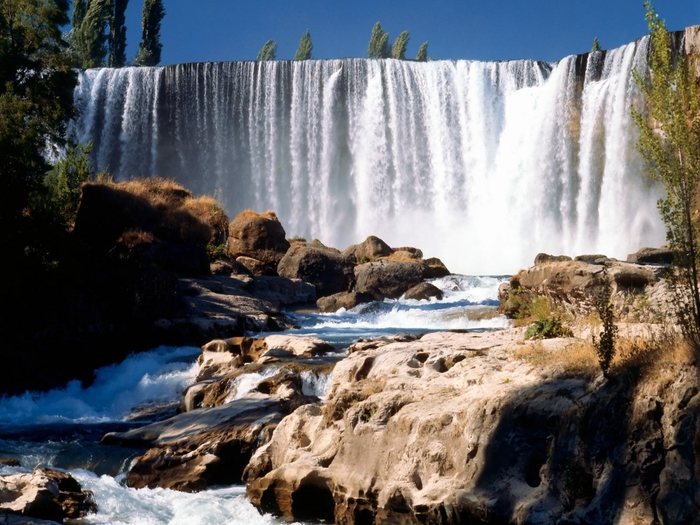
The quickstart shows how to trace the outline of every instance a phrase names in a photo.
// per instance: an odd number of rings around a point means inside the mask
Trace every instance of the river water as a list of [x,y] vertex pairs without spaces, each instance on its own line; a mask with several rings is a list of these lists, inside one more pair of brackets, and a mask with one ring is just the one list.
[[[16,458],[23,467],[0,467],[0,475],[28,471],[36,467],[52,467],[67,470],[87,489],[93,491],[98,505],[98,513],[89,515],[82,523],[120,525],[272,524],[281,522],[269,515],[262,515],[244,498],[244,486],[221,487],[191,494],[162,489],[132,489],[126,487],[124,480],[131,461],[146,449],[99,445],[99,441],[105,433],[137,427],[154,418],[174,413],[181,393],[194,381],[200,349],[195,347],[163,347],[132,355],[123,362],[97,370],[94,383],[87,388],[74,381],[62,388],[43,393],[26,393],[20,396],[0,399],[0,458]],[[452,275],[431,281],[446,294],[442,301],[389,300],[362,305],[352,310],[326,314],[299,312],[288,313],[301,328],[293,333],[318,336],[334,345],[342,356],[349,344],[359,339],[402,333],[420,333],[439,330],[490,330],[508,327],[508,320],[496,314],[498,285],[508,277],[476,277]],[[302,378],[304,392],[323,398],[331,378],[304,371]],[[234,403],[254,388],[267,375],[265,371],[241,376],[235,393],[228,401]]]

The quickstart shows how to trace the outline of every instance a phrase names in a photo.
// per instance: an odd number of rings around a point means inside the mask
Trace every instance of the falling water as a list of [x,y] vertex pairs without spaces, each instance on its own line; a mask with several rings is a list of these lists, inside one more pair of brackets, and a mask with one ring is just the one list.
[[427,256],[440,256],[453,271],[476,274],[510,273],[530,264],[535,253],[603,253],[620,258],[644,245],[661,245],[665,234],[655,206],[660,190],[645,177],[641,158],[634,147],[638,135],[629,113],[639,96],[632,72],[646,67],[646,39],[614,50],[564,58],[555,64],[532,61],[487,62],[469,61],[416,62],[360,59],[181,64],[159,68],[94,69],[83,72],[74,96],[81,112],[71,131],[78,141],[92,140],[97,169],[108,168],[116,178],[157,175],[174,178],[197,193],[216,194],[232,216],[245,209],[275,209],[289,235],[302,235],[342,249],[374,233],[393,245],[420,246]]

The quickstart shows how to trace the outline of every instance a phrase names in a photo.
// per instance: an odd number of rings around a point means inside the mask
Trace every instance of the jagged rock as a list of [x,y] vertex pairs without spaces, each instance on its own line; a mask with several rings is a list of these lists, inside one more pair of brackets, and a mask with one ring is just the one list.
[[395,253],[400,254],[397,260],[401,260],[402,258],[415,259],[423,259],[423,253],[420,249],[413,247],[397,247],[392,249]]
[[269,265],[257,259],[245,256],[240,256],[236,258],[236,262],[243,266],[251,275],[260,276],[273,276],[277,275],[276,270]]
[[198,357],[199,369],[195,381],[199,382],[228,374],[248,363],[254,362],[269,349],[264,339],[247,337],[233,337],[228,339],[219,339],[211,341],[202,347],[202,354]]
[[[642,380],[634,372],[615,382],[557,373],[554,366],[532,364],[514,357],[523,331],[510,331],[493,334],[429,334],[414,342],[393,343],[351,354],[336,366],[325,406],[303,405],[279,424],[270,441],[256,452],[244,474],[249,498],[255,505],[290,520],[321,520],[338,523],[483,523],[542,524],[559,523],[650,523],[659,515],[665,523],[696,523],[699,462],[694,448],[700,436],[700,386],[694,365],[679,363],[657,377]],[[551,341],[553,351],[567,352],[565,340]]]
[[423,267],[423,279],[430,279],[444,277],[451,273],[441,260],[437,258],[433,257],[434,258],[429,258],[422,261]]
[[61,522],[65,518],[74,519],[79,518],[96,509],[93,494],[89,491],[83,490],[77,481],[71,475],[51,469],[39,469],[31,473],[0,476],[0,510],[28,517]]
[[606,256],[602,254],[586,254],[584,255],[579,255],[573,258],[576,261],[582,261],[591,264],[602,265],[611,264],[613,261]]
[[404,295],[404,299],[423,300],[428,300],[433,297],[437,298],[440,301],[443,297],[443,292],[434,285],[426,282],[423,282],[409,289]]
[[552,262],[556,262],[571,261],[572,259],[571,257],[564,255],[555,256],[544,253],[540,253],[535,256],[534,263],[535,265],[539,265]]
[[641,264],[639,263],[662,264],[671,264],[673,261],[674,255],[673,251],[667,248],[642,248],[635,253],[628,255],[627,262]]
[[286,234],[275,213],[270,210],[261,214],[248,210],[239,214],[231,223],[229,227],[229,241],[227,249],[227,253],[232,260],[242,256],[253,258],[269,266],[270,270],[274,273],[279,262],[290,246],[286,238]]
[[372,294],[376,299],[391,298],[398,298],[411,288],[423,281],[423,266],[418,262],[392,261],[382,260],[377,262],[361,264],[355,267],[356,292]]
[[335,312],[341,308],[350,309],[360,304],[367,303],[374,300],[374,295],[367,293],[354,292],[342,292],[328,296],[319,298],[316,303],[318,309],[322,312]]
[[335,348],[321,339],[313,336],[301,336],[283,335],[281,334],[268,336],[264,339],[267,349],[264,353],[263,356],[283,357],[292,355],[295,356],[307,356],[309,357],[328,352],[334,351]]
[[388,256],[393,252],[392,248],[381,239],[375,236],[369,236],[362,243],[350,246],[342,252],[342,255],[355,263],[366,262],[371,262],[376,260],[381,257]]
[[277,267],[278,275],[292,279],[298,279],[313,284],[316,288],[318,298],[349,290],[353,282],[353,273],[354,263],[348,258],[344,256],[337,250],[325,246],[319,242],[315,241],[311,243],[295,243],[284,256]]

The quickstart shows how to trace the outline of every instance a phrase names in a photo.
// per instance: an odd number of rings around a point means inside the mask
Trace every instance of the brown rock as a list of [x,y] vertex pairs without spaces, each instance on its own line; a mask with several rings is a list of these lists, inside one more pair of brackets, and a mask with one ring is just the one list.
[[409,289],[423,281],[423,266],[418,262],[410,262],[381,260],[377,262],[362,264],[355,267],[356,287],[356,292],[372,294],[376,299],[391,298],[398,298]]
[[443,298],[443,292],[433,284],[425,282],[423,282],[409,289],[404,295],[404,299],[411,299],[420,301],[423,300],[429,300],[432,296],[440,300]]
[[444,277],[451,273],[441,260],[433,257],[434,258],[429,258],[422,261],[423,267],[423,275],[424,279],[430,279]]
[[394,251],[383,240],[375,236],[369,236],[362,243],[350,246],[341,254],[355,263],[366,262],[371,262],[377,260],[378,258],[390,255]]
[[564,255],[555,256],[544,253],[540,253],[535,256],[534,263],[536,265],[540,265],[552,262],[556,262],[571,261],[572,259],[571,257]]
[[319,242],[315,241],[311,243],[295,243],[284,256],[277,267],[278,275],[292,279],[298,279],[313,284],[316,288],[318,298],[340,292],[348,291],[352,285],[354,276],[353,272],[354,264],[350,259],[344,256],[337,250],[325,246]]
[[635,253],[628,255],[626,260],[631,263],[666,264],[672,264],[674,257],[673,251],[667,248],[642,248]]
[[353,292],[342,292],[317,299],[316,305],[319,310],[324,313],[337,311],[341,308],[348,310],[360,304],[366,303],[374,301],[374,295],[367,293]]
[[286,238],[286,234],[275,213],[271,211],[259,214],[251,210],[247,210],[238,215],[231,223],[229,229],[229,242],[227,250],[228,256],[234,260],[241,256],[251,257],[269,266],[272,271],[276,270],[277,265],[290,246]]
[[236,262],[242,265],[251,275],[260,276],[273,276],[277,275],[276,271],[270,265],[252,257],[242,256],[236,257]]

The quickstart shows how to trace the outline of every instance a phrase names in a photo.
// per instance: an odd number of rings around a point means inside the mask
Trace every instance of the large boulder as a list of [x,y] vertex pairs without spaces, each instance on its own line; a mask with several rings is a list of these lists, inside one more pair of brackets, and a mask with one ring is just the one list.
[[376,299],[390,298],[394,299],[398,298],[411,288],[423,281],[423,266],[420,262],[380,260],[381,261],[362,264],[355,267],[356,291],[362,293],[371,293]]
[[[231,223],[229,229],[229,239],[227,253],[230,258],[234,260],[241,256],[247,257],[258,260],[267,265],[274,271],[282,258],[290,246],[284,229],[274,212],[270,210],[263,213],[257,213],[251,210],[246,210],[238,215]],[[245,264],[250,270],[255,271],[251,267]]]
[[341,292],[328,296],[319,298],[316,303],[317,308],[323,313],[334,312],[342,308],[348,310],[360,304],[371,302],[376,299],[372,294],[353,291],[351,292]]
[[420,301],[423,300],[428,300],[433,297],[439,300],[443,299],[443,292],[433,284],[425,282],[422,282],[408,290],[404,295],[404,299],[411,299]]
[[73,519],[80,518],[96,509],[93,494],[89,491],[82,490],[80,485],[71,475],[51,469],[38,469],[31,473],[16,474],[0,476],[0,514],[3,511],[28,517],[61,522],[66,518]]
[[639,249],[636,253],[628,255],[627,262],[641,264],[639,263],[650,264],[671,264],[674,258],[674,254],[672,250],[667,248],[652,248],[646,247]]
[[328,296],[336,293],[348,291],[352,286],[354,278],[353,270],[354,263],[335,249],[327,247],[317,241],[310,243],[295,243],[280,261],[276,271],[280,276],[292,279],[299,279],[315,285],[318,297]]
[[383,257],[390,255],[394,250],[381,239],[375,236],[369,236],[362,243],[350,246],[341,254],[356,263],[367,262],[371,262]]

